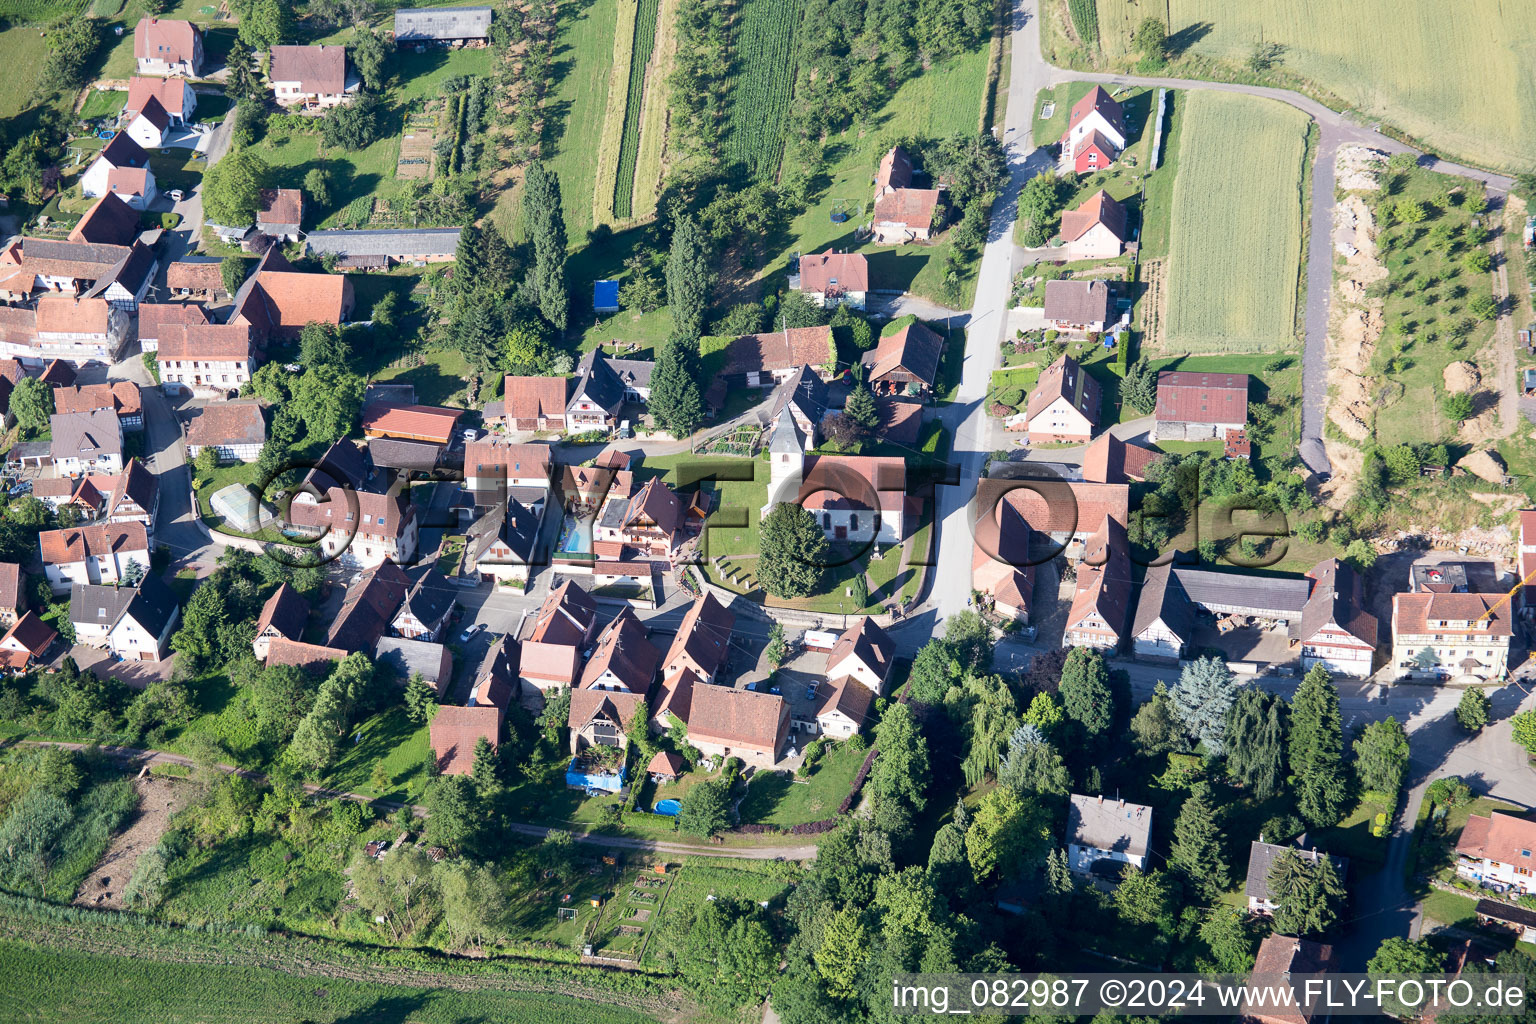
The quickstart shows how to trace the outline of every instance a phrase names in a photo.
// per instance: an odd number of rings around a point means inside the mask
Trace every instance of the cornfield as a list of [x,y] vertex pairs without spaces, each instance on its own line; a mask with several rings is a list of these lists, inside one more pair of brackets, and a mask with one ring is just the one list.
[[1079,38],[1086,46],[1097,47],[1099,42],[1099,34],[1096,4],[1096,0],[1068,0],[1068,7],[1073,27]]
[[639,0],[629,67],[629,81],[625,104],[624,123],[613,203],[614,216],[622,220],[632,216],[636,163],[640,142],[640,121],[647,68],[651,58],[655,42],[659,0]]
[[1308,121],[1304,114],[1279,102],[1228,93],[1195,90],[1189,94],[1183,120],[1179,165],[1173,188],[1167,292],[1166,348],[1183,352],[1275,352],[1294,346],[1295,302],[1300,262],[1302,203],[1300,184]]
[[744,164],[754,177],[773,177],[777,172],[793,90],[795,70],[795,38],[800,16],[800,0],[747,0],[740,9],[735,60],[739,73],[732,86],[727,156],[728,162]]
[[[1243,62],[1258,41],[1284,46],[1283,66],[1338,96],[1344,104],[1385,120],[1440,150],[1472,162],[1519,170],[1536,168],[1536,152],[1530,145],[1531,112],[1536,110],[1536,21],[1529,4],[1497,0],[1353,0],[1347,3],[1319,3],[1307,0],[1096,0],[1098,31],[1103,51],[1112,58],[1132,52],[1132,33],[1145,17],[1167,18],[1170,35],[1199,26],[1188,49],[1196,56]],[[1076,24],[1076,0],[1070,0]]]
[[58,19],[69,18],[79,14],[86,6],[85,0],[0,0],[0,22],[11,24],[46,24]]

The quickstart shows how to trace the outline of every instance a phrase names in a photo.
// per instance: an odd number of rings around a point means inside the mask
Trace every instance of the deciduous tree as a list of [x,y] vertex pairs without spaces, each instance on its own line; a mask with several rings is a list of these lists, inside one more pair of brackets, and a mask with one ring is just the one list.
[[1409,743],[1403,726],[1390,716],[1386,720],[1369,723],[1354,745],[1356,772],[1362,787],[1395,798],[1401,787],[1409,760]]

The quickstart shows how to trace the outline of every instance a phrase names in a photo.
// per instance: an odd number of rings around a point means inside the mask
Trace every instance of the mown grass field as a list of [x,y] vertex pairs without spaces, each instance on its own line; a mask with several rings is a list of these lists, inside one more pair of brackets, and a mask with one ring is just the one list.
[[5,68],[5,85],[0,90],[0,117],[13,117],[29,106],[29,97],[41,71],[47,53],[36,27],[17,24],[0,33],[0,66]]
[[661,0],[658,11],[656,33],[651,62],[644,82],[639,133],[639,147],[631,192],[632,216],[637,220],[649,217],[654,213],[663,175],[666,150],[668,114],[671,92],[668,80],[676,47],[676,20],[679,0]]
[[566,230],[572,245],[578,245],[593,224],[593,198],[598,172],[598,148],[592,135],[602,124],[607,106],[619,0],[594,0],[590,5],[562,14],[552,73],[553,82],[545,102],[545,110],[556,115],[545,123],[544,160],[559,179]]
[[640,0],[636,12],[629,61],[628,83],[625,98],[623,123],[612,203],[614,215],[621,220],[632,217],[636,166],[640,147],[641,120],[647,71],[654,49],[660,0]]
[[753,177],[771,177],[778,167],[795,75],[795,33],[799,18],[799,0],[748,0],[741,7],[736,33],[736,60],[739,72],[732,89],[730,125],[726,145],[727,162],[744,164]]
[[77,1024],[245,1024],[254,1021],[310,1021],[321,1024],[344,1021],[409,1021],[421,1024],[448,1024],[468,1020],[491,1020],[513,1024],[640,1024],[651,1019],[631,1010],[567,996],[486,989],[467,991],[358,982],[318,965],[307,977],[235,963],[174,963],[142,957],[92,955],[69,949],[43,949],[8,941],[0,944],[6,1021],[22,1024],[67,1021]]
[[1495,0],[1469,0],[1449,6],[1441,0],[1368,0],[1323,4],[1300,0],[1255,3],[1250,0],[1097,0],[1099,36],[1103,52],[1113,59],[1130,53],[1133,31],[1145,17],[1168,18],[1170,34],[1186,33],[1192,56],[1243,62],[1258,39],[1284,46],[1283,68],[1309,79],[1355,108],[1382,118],[1433,147],[1464,158],[1504,168],[1528,169],[1536,165],[1529,127],[1536,114],[1536,22],[1529,5]]
[[1174,183],[1166,308],[1166,349],[1194,353],[1283,351],[1294,346],[1296,290],[1300,263],[1302,211],[1300,185],[1308,119],[1301,112],[1279,103],[1230,93],[1192,92],[1186,100],[1181,137],[1180,169]]

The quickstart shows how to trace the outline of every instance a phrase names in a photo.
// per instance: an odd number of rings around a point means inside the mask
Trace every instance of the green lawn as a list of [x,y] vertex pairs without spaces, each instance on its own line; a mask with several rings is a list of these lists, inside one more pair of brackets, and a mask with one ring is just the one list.
[[848,795],[852,782],[868,752],[864,745],[853,746],[845,743],[830,743],[831,749],[821,758],[809,780],[794,779],[789,772],[759,772],[754,776],[739,809],[742,822],[788,826],[835,817],[842,802]]
[[1371,824],[1378,813],[1386,813],[1390,822],[1393,808],[1377,801],[1362,799],[1350,813],[1336,826],[1315,832],[1318,847],[1332,854],[1347,857],[1351,860],[1351,872],[1358,876],[1380,867],[1385,859],[1388,837],[1377,838],[1370,834]]
[[1424,898],[1422,908],[1425,917],[1442,924],[1467,927],[1476,925],[1476,899],[1436,889]]
[[[328,787],[385,799],[414,802],[420,799],[427,782],[427,756],[430,748],[427,723],[416,724],[410,721],[403,706],[395,706],[370,718],[355,728],[346,743],[343,754],[324,780]],[[383,764],[390,783],[381,789],[372,782],[375,764]]]
[[495,51],[488,47],[453,50],[429,48],[426,53],[418,54],[407,50],[395,52],[393,63],[393,69],[398,85],[390,94],[391,101],[407,103],[440,96],[442,82],[450,78],[468,75],[489,75],[493,71]]
[[92,90],[81,107],[80,116],[84,121],[114,115],[123,109],[128,95],[127,90]]
[[[276,129],[249,149],[271,167],[271,185],[281,188],[300,188],[309,170],[322,167],[330,173],[332,180],[330,207],[322,208],[306,202],[306,229],[340,228],[357,220],[364,202],[369,198],[389,198],[396,193],[394,178],[399,147],[399,135],[389,134],[362,150],[353,150],[325,147],[318,133]],[[349,209],[356,202],[357,208]]]

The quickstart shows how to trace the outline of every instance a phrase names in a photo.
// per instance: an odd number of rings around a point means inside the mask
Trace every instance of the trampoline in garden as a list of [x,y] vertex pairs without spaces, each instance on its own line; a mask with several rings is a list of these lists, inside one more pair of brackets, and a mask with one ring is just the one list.
[[669,816],[677,816],[680,811],[680,803],[677,799],[668,798],[656,802],[653,808],[653,812],[657,814]]
[[831,222],[836,223],[844,223],[850,218],[849,207],[849,202],[844,200],[839,200],[834,203],[830,215]]

